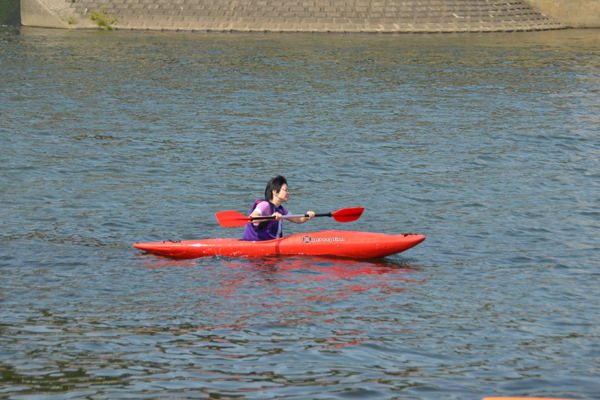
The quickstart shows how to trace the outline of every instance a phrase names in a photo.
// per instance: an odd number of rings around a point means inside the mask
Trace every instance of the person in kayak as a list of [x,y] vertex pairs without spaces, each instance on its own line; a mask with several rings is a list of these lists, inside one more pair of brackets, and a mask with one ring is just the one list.
[[[281,205],[288,201],[290,193],[288,188],[287,179],[279,174],[277,177],[271,179],[268,183],[265,190],[265,199],[260,199],[256,200],[249,212],[249,217],[272,216],[276,216],[275,220],[269,220],[261,222],[251,222],[246,225],[244,233],[243,240],[248,241],[259,241],[276,239],[283,237],[282,228],[282,217],[291,213]],[[297,224],[301,224],[313,218],[316,214],[312,211],[307,212],[308,217],[289,218],[288,220]]]

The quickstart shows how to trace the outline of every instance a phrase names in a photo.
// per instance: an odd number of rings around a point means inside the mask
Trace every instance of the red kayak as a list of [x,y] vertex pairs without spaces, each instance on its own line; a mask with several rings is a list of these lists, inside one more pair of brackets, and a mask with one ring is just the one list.
[[135,243],[134,247],[151,253],[176,258],[189,259],[210,256],[249,257],[264,257],[281,255],[288,256],[296,255],[303,256],[332,256],[363,259],[372,258],[379,258],[405,251],[417,245],[426,239],[424,235],[405,234],[395,235],[376,233],[331,230],[294,235],[278,239],[258,242],[238,239],[210,239],[175,242],[171,241],[147,243]]

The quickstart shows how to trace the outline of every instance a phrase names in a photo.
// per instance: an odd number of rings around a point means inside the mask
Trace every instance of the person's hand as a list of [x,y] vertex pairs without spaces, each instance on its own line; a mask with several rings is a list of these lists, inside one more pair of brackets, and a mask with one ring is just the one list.
[[275,220],[279,221],[280,220],[282,219],[282,214],[281,214],[277,212],[271,215],[274,216],[275,216]]
[[308,215],[308,219],[311,219],[315,217],[315,212],[311,211],[308,211],[306,214]]

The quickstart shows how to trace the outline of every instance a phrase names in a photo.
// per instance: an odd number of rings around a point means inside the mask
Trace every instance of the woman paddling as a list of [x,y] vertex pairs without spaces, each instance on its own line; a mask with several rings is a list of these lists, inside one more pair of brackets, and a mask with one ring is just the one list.
[[[249,217],[274,216],[276,220],[268,220],[260,223],[254,222],[246,224],[243,240],[248,241],[257,241],[277,239],[282,237],[282,217],[290,212],[281,205],[289,200],[289,191],[286,178],[280,175],[268,181],[265,191],[265,199],[257,199],[250,210]],[[316,214],[312,211],[307,212],[308,217],[289,218],[293,223],[301,224],[313,218]]]

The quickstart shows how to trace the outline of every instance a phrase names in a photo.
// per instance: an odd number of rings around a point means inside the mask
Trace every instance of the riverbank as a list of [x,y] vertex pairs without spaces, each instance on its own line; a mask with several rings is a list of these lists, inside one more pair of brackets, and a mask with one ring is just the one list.
[[87,29],[99,27],[98,21],[89,20],[93,12],[100,12],[106,25],[116,29],[137,30],[223,32],[320,32],[343,33],[431,33],[531,31],[561,29],[569,26],[548,17],[521,2],[474,0],[451,1],[433,0],[409,1],[385,0],[376,1],[360,0],[351,1],[327,0],[298,1],[282,0],[240,1],[212,0],[118,0],[105,3],[94,0],[21,0],[23,12],[23,25],[30,26],[60,27],[70,29]]

